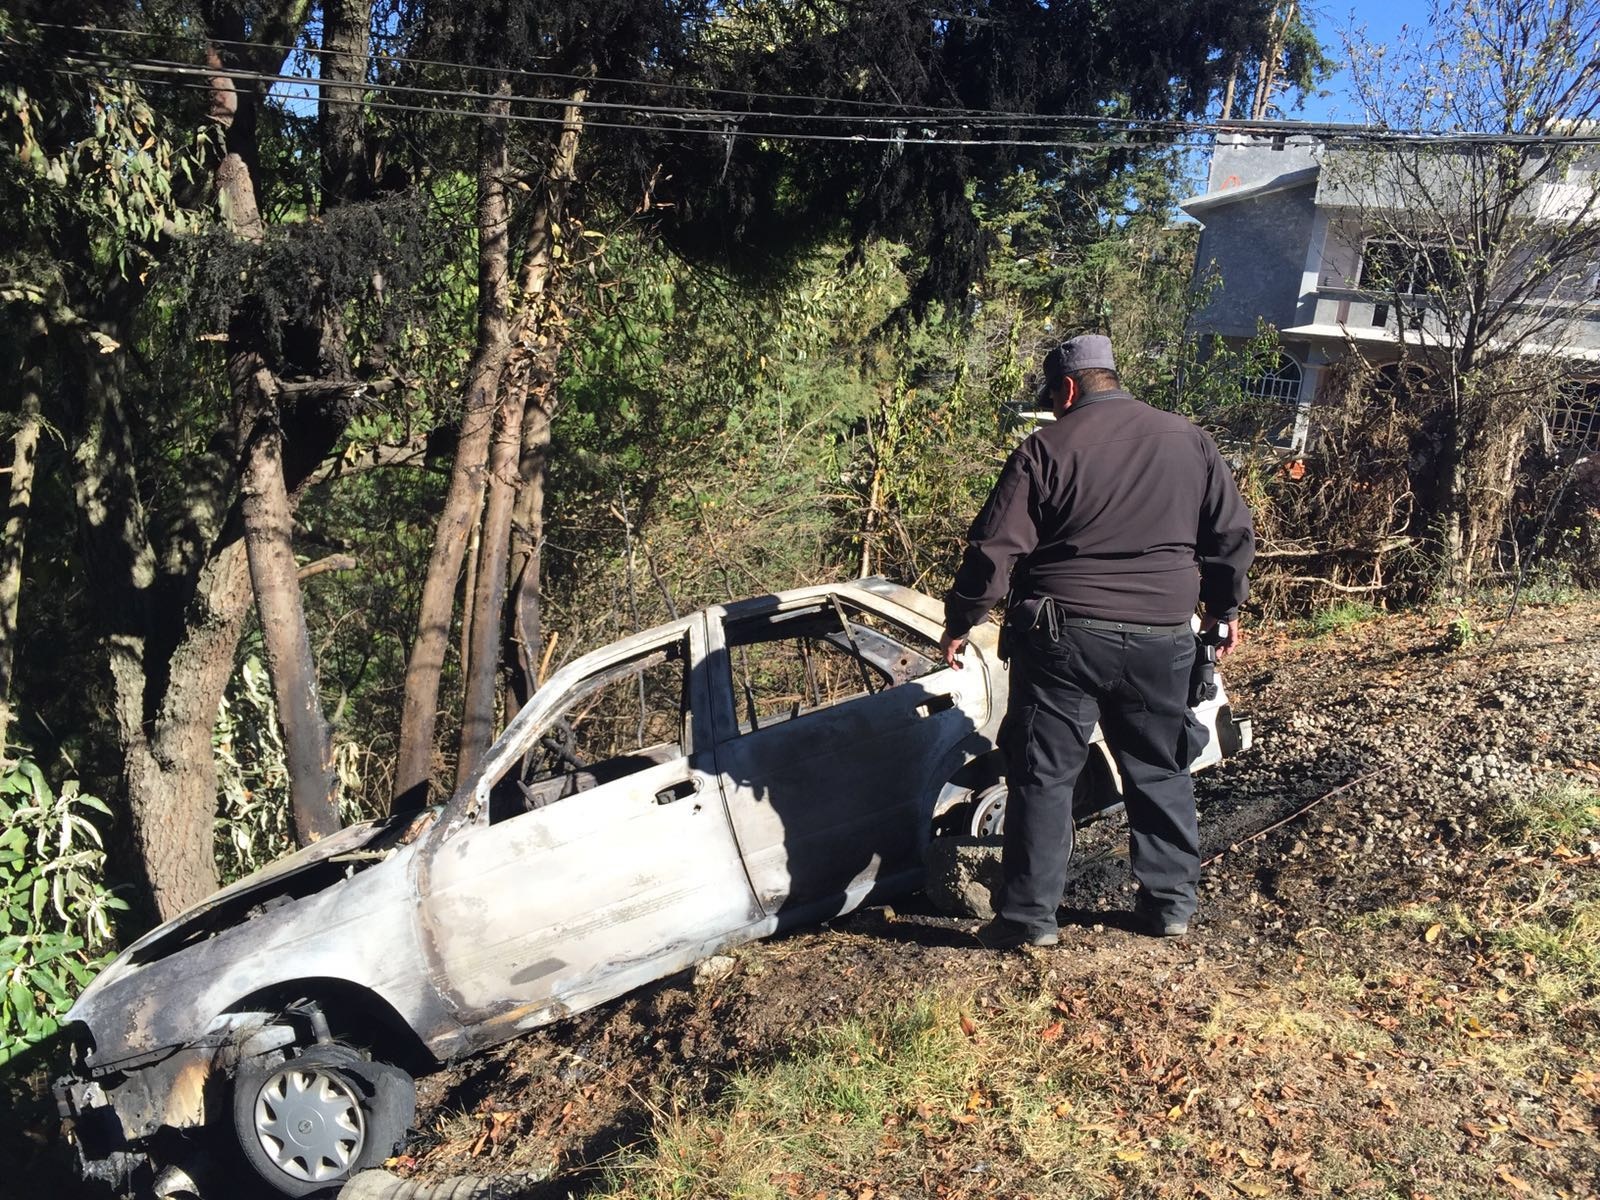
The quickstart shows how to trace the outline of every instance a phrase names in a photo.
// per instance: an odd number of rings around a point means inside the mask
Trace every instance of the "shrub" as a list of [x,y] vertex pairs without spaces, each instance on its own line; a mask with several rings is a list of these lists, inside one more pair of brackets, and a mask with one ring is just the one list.
[[107,913],[127,906],[102,884],[104,853],[100,833],[86,812],[110,813],[100,799],[80,792],[76,781],[68,781],[55,793],[35,763],[24,760],[4,766],[0,779],[0,940],[0,1065],[56,1031],[73,998],[110,958],[111,931]]

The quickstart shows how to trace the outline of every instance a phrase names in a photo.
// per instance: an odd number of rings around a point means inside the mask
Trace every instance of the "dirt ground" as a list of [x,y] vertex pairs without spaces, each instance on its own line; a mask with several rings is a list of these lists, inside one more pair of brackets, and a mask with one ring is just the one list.
[[[1255,718],[1256,748],[1200,781],[1205,868],[1200,920],[1183,941],[1141,937],[1123,915],[1132,893],[1119,820],[1086,830],[1066,899],[1060,948],[1008,955],[982,951],[966,924],[936,916],[915,898],[738,952],[716,978],[677,977],[423,1080],[417,1137],[393,1169],[410,1177],[517,1175],[517,1195],[793,1195],[811,1197],[1130,1195],[1592,1196],[1600,1193],[1600,867],[1600,827],[1519,811],[1551,790],[1600,787],[1600,601],[1525,610],[1502,629],[1494,612],[1408,615],[1361,623],[1321,637],[1272,630],[1248,641],[1226,667],[1236,709]],[[866,1031],[854,1068],[867,1080],[901,1017],[921,1003],[933,1024],[959,1022],[945,1057],[971,1056],[948,1111],[915,1091],[881,1105],[778,1100],[783,1079],[839,1050],[838,1028]],[[871,1154],[799,1133],[812,1122],[844,1126],[876,1122]],[[743,1163],[665,1164],[685,1137],[731,1160],[740,1129]]]
[[[937,916],[919,896],[742,950],[698,975],[678,976],[420,1080],[416,1132],[391,1171],[419,1184],[463,1176],[500,1178],[500,1197],[737,1197],[824,1200],[1088,1196],[1571,1197],[1600,1195],[1600,813],[1590,808],[1600,787],[1600,598],[1525,610],[1501,630],[1494,612],[1411,614],[1359,623],[1318,638],[1288,628],[1259,632],[1227,664],[1235,708],[1255,719],[1256,748],[1199,781],[1205,855],[1200,918],[1185,940],[1154,940],[1134,932],[1124,913],[1132,895],[1119,818],[1083,832],[1057,949],[997,954],[979,948],[968,923]],[[30,1162],[59,1161],[44,1122],[20,1130]]]

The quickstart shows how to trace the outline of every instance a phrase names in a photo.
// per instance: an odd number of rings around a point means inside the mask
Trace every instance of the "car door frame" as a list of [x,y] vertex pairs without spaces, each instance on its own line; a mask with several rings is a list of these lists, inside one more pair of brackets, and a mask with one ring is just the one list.
[[[695,613],[584,655],[558,670],[512,720],[471,777],[453,795],[417,861],[419,940],[424,949],[430,983],[461,1025],[463,1046],[487,1045],[582,1009],[687,966],[722,947],[749,940],[764,932],[763,914],[755,898],[721,790],[710,731],[713,705],[705,613]],[[677,638],[687,638],[688,708],[684,715],[684,760],[700,783],[693,802],[726,831],[729,858],[727,880],[737,879],[743,905],[730,896],[730,911],[743,911],[723,929],[702,931],[707,935],[622,962],[609,978],[575,990],[569,1001],[554,992],[544,997],[508,998],[506,1004],[485,1006],[467,1000],[448,970],[450,939],[471,935],[439,927],[437,908],[430,903],[442,856],[461,844],[463,835],[498,828],[510,821],[490,822],[490,790],[527,753],[544,726],[589,679]],[[648,768],[516,817],[512,821],[549,813],[653,770]],[[686,869],[703,870],[704,863],[684,863]]]
[[[926,691],[931,698],[948,693],[958,697],[952,721],[965,717],[966,732],[952,733],[938,751],[920,764],[907,790],[915,795],[919,816],[909,819],[906,833],[913,850],[900,869],[844,891],[842,908],[832,905],[832,893],[788,903],[775,895],[772,864],[763,861],[772,854],[771,830],[757,832],[746,819],[739,783],[728,774],[733,745],[751,734],[739,730],[731,658],[726,636],[726,623],[779,611],[825,603],[831,596],[936,642],[935,622],[891,597],[845,583],[743,601],[707,610],[708,661],[719,664],[708,674],[716,695],[712,714],[712,736],[731,822],[754,889],[775,928],[787,928],[846,912],[873,897],[919,887],[922,877],[920,852],[931,833],[932,810],[946,780],[966,761],[990,747],[984,732],[992,713],[987,664],[969,658],[966,670],[954,671],[938,660],[929,675],[795,716],[791,721],[826,721],[830,710],[873,699],[897,688],[916,688],[923,678],[942,675],[941,687]],[[791,723],[769,727],[775,733]],[[944,715],[937,710],[929,714],[937,719]]]

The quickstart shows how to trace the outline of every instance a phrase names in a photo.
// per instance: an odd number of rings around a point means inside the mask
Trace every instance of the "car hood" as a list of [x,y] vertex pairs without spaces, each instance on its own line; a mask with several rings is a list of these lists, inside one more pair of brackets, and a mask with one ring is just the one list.
[[411,841],[437,816],[435,810],[352,825],[229,885],[128,945],[79,997],[66,1019],[87,1021],[99,1002],[122,982],[155,963],[257,917],[278,902],[301,898],[342,881],[353,867],[368,866],[385,856],[381,850]]

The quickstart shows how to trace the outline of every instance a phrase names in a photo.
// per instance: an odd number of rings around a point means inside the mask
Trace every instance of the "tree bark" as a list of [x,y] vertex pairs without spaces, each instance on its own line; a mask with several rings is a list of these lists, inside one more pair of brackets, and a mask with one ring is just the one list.
[[[320,70],[319,129],[321,136],[321,187],[323,211],[342,203],[363,199],[371,192],[364,133],[365,115],[361,103],[368,74],[371,19],[371,0],[324,0]],[[341,83],[356,85],[340,87]]]
[[45,328],[43,318],[35,315],[22,377],[19,401],[19,426],[13,440],[13,452],[9,475],[9,498],[0,545],[0,756],[3,756],[12,715],[10,705],[11,682],[18,634],[18,615],[21,589],[24,544],[31,507],[38,443],[42,419],[43,355],[45,347]]
[[246,352],[229,360],[230,383],[241,408],[241,510],[250,576],[262,630],[265,659],[282,729],[290,783],[291,816],[298,846],[308,845],[339,830],[331,736],[323,714],[292,539],[293,517],[282,464],[282,430],[278,423],[275,380],[258,355]]
[[551,286],[558,261],[557,231],[565,219],[581,141],[587,85],[574,89],[548,175],[542,217],[534,223],[521,267],[519,289],[523,320],[530,325],[536,350],[514,377],[517,386],[524,390],[519,471],[521,482],[512,516],[509,572],[513,582],[510,628],[511,691],[517,705],[525,704],[538,687],[542,644],[542,552],[548,460],[555,401],[554,382],[557,362],[566,331]]
[[[161,920],[168,920],[210,896],[217,888],[212,827],[217,808],[217,779],[212,738],[220,703],[233,669],[234,654],[250,609],[251,588],[244,543],[236,538],[221,548],[202,570],[189,612],[185,635],[166,670],[169,682],[155,721],[148,729],[120,721],[126,753],[124,776],[129,792],[133,834],[145,867],[154,905]],[[141,690],[145,682],[142,664],[127,656],[112,663],[119,699]]]
[[[283,442],[277,383],[260,351],[259,317],[248,302],[230,323],[228,372],[238,434],[242,517],[246,552],[262,633],[265,658],[282,729],[290,779],[290,807],[297,844],[303,847],[339,829],[331,739],[322,710],[293,546],[293,518],[283,468]],[[220,73],[212,78],[212,117],[226,132],[226,154],[218,169],[218,187],[225,197],[232,233],[246,241],[260,241],[264,234],[254,182],[255,122],[258,97],[254,91],[237,92],[214,47],[209,59]]]
[[[230,531],[196,569],[170,639],[156,630],[171,616],[152,603],[159,572],[142,505],[126,417],[121,408],[121,354],[106,355],[85,336],[74,349],[79,376],[72,380],[84,409],[76,424],[84,432],[73,450],[74,489],[105,638],[114,716],[123,763],[131,839],[157,915],[164,921],[201,901],[216,889],[213,824],[216,807],[216,774],[211,739],[219,704],[233,665],[234,651],[249,609],[250,589],[244,546]],[[129,334],[118,326],[100,330],[120,343]]]
[[[452,476],[431,551],[420,604],[417,633],[407,665],[393,808],[397,812],[419,809],[427,803],[432,770],[440,681],[448,642],[455,596],[469,534],[481,500],[501,374],[509,346],[509,217],[506,191],[507,141],[504,121],[488,120],[480,127],[478,179],[478,331]],[[498,98],[490,104],[490,112],[504,117],[509,111],[509,102]],[[502,96],[510,92],[504,80],[497,88]]]
[[512,508],[519,487],[517,477],[522,411],[527,392],[505,384],[496,416],[494,439],[490,450],[488,488],[480,536],[475,593],[467,599],[472,611],[468,666],[457,769],[458,782],[471,774],[494,738],[502,631],[502,618],[506,593]]

